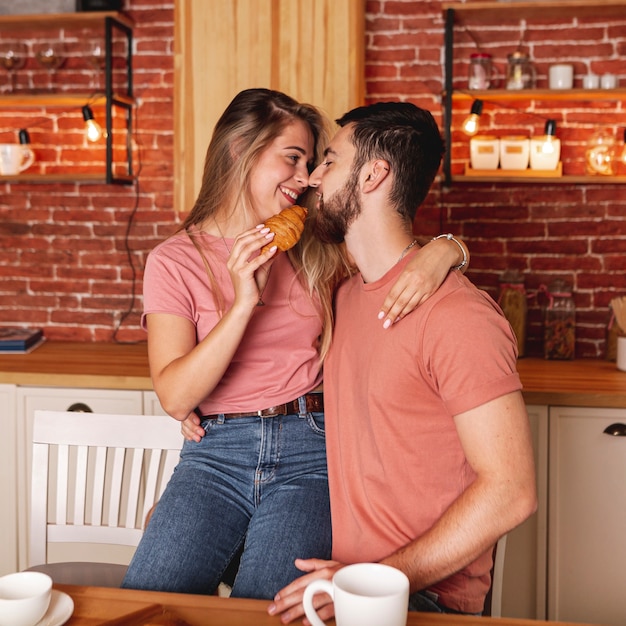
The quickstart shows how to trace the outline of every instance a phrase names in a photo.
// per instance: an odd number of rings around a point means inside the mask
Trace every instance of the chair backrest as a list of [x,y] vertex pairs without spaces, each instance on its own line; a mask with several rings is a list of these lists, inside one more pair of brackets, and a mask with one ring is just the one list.
[[36,410],[34,416],[29,551],[29,566],[47,563],[48,543],[99,543],[136,546],[141,537],[145,515],[161,495],[177,463],[183,442],[179,422],[168,416],[122,415]]
[[503,584],[504,564],[506,547],[507,535],[503,535],[498,541],[494,547],[493,552],[493,564],[491,572],[491,586],[485,600],[483,615],[493,617],[501,617],[502,591]]

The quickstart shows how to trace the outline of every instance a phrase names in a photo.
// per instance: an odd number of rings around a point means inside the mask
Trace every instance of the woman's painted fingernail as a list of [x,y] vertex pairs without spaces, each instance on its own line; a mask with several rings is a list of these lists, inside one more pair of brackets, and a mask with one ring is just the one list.
[[391,320],[390,319],[386,319],[383,325],[384,330],[385,329],[388,329],[392,324]]
[[380,311],[377,316],[379,320],[384,318],[385,314],[384,311]]

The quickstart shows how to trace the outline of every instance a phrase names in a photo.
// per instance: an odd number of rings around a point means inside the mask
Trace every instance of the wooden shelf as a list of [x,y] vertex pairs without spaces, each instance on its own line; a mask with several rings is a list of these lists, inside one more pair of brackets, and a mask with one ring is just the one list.
[[456,25],[498,24],[509,21],[529,20],[566,19],[572,18],[591,19],[622,18],[626,17],[626,0],[554,0],[537,2],[495,1],[475,1],[467,3],[453,2],[446,2],[441,6],[444,14],[451,8],[454,12],[454,19]]
[[575,100],[580,102],[589,101],[621,101],[626,100],[626,88],[617,88],[608,90],[574,89],[565,90],[543,89],[510,90],[502,89],[478,90],[455,90],[452,94],[452,101],[467,101],[479,99],[486,102],[493,101],[540,100]]
[[[66,31],[72,29],[89,29],[102,28],[104,41],[104,91],[93,94],[60,91],[40,92],[20,92],[0,95],[0,107],[8,110],[29,107],[40,107],[44,109],[52,107],[81,108],[86,105],[101,105],[104,109],[106,123],[104,131],[105,143],[105,171],[87,174],[78,172],[74,174],[69,173],[42,175],[24,173],[14,177],[0,177],[0,181],[13,184],[32,183],[65,183],[80,182],[90,184],[132,184],[136,178],[131,175],[115,176],[114,171],[119,165],[113,162],[115,156],[114,147],[122,143],[114,141],[114,134],[119,132],[114,125],[114,114],[120,113],[125,116],[127,139],[124,171],[133,172],[132,155],[132,142],[127,138],[132,136],[133,109],[135,104],[132,91],[132,77],[133,21],[118,11],[88,11],[70,13],[44,14],[0,15],[0,33],[7,33],[55,29]],[[125,93],[118,93],[119,83],[114,84],[114,61],[121,52],[114,51],[115,35],[120,35],[126,43],[123,53],[125,58]]]
[[91,28],[103,25],[105,18],[110,17],[127,27],[131,28],[135,25],[130,18],[122,13],[114,11],[86,11],[82,12],[49,14],[34,14],[0,15],[0,31],[7,30],[32,30],[44,28],[78,28],[82,27]]
[[451,182],[456,183],[501,183],[524,184],[530,183],[559,184],[602,184],[606,185],[615,184],[621,185],[626,183],[626,176],[578,176],[566,175],[554,177],[540,176],[535,177],[530,175],[526,176],[505,176],[501,175],[497,176],[457,175],[451,175]]
[[[64,183],[103,184],[107,184],[107,179],[105,173],[47,174],[32,174],[25,173],[14,176],[0,176],[0,183],[18,183],[22,184],[26,183],[41,184]],[[120,176],[113,176],[112,183],[119,184],[133,184],[135,177],[126,175]]]
[[[93,105],[105,105],[107,101],[105,95],[99,95],[95,96],[91,93],[66,93],[41,92],[37,93],[21,93],[0,95],[0,107],[16,108],[38,106],[63,107],[68,107],[81,106],[86,104]],[[112,101],[132,106],[135,102],[134,98],[119,94],[113,94]]]
[[[454,90],[454,29],[458,26],[500,25],[506,22],[519,22],[523,20],[538,20],[543,23],[554,21],[564,25],[575,18],[580,21],[586,21],[619,19],[626,20],[626,0],[553,0],[521,1],[509,0],[491,1],[473,0],[469,2],[443,2],[442,7],[445,23],[444,43],[445,61],[445,82],[443,94],[444,116],[444,138],[447,145],[452,146],[452,122],[453,104],[474,100],[495,103],[517,102],[516,110],[530,106],[523,104],[541,100],[557,102],[575,101],[579,104],[601,102],[626,102],[626,88],[588,90],[584,89],[555,90],[547,89],[512,90],[503,89],[483,90]],[[455,182],[483,182],[585,184],[626,184],[626,176],[558,176],[554,177],[536,176],[508,176],[452,175],[452,154],[447,150],[444,160],[443,168],[445,185]]]

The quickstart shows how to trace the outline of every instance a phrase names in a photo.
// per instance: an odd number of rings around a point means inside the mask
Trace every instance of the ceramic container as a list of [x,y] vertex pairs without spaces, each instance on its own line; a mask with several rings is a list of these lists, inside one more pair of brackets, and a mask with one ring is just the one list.
[[530,138],[530,168],[534,170],[556,170],[559,162],[561,145],[559,139],[555,137],[544,135]]
[[500,167],[505,170],[523,170],[528,169],[530,148],[530,140],[524,136],[505,136],[500,139]]
[[493,170],[498,168],[500,153],[500,142],[497,137],[488,135],[476,135],[470,139],[470,162],[472,169],[479,170]]

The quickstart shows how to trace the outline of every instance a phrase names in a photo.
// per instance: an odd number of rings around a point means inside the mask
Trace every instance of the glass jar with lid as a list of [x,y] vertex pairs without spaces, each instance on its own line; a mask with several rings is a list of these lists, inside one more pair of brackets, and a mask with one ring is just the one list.
[[521,357],[525,356],[526,331],[527,315],[527,296],[525,287],[524,278],[518,270],[508,270],[500,276],[500,291],[498,302],[505,316],[511,325],[517,340],[518,350],[518,356]]
[[531,89],[535,87],[536,79],[536,70],[530,59],[529,55],[519,50],[507,56],[507,64],[506,87],[509,90],[516,90]]
[[547,291],[548,302],[544,310],[544,358],[551,360],[572,360],[575,355],[575,306],[571,286],[565,281],[561,279],[556,279],[550,285]]

